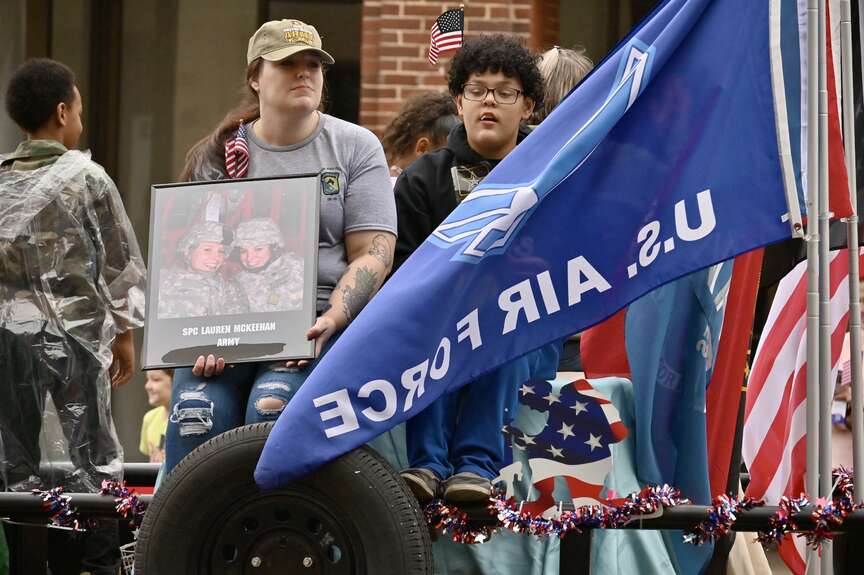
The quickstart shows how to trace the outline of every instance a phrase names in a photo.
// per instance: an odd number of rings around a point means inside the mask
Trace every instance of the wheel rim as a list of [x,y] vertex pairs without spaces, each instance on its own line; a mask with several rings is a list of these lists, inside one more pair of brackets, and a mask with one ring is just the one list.
[[202,556],[211,574],[240,575],[302,574],[307,575],[354,575],[359,573],[357,567],[364,564],[358,537],[353,537],[337,520],[338,512],[322,498],[310,493],[282,491],[277,493],[252,495],[238,502],[213,523],[213,535],[209,537]]

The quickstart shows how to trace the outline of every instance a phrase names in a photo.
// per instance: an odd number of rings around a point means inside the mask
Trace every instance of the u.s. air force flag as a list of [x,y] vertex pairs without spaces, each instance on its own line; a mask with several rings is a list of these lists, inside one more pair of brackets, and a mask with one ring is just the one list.
[[301,476],[419,412],[439,396],[528,351],[596,323],[657,286],[750,249],[789,237],[799,220],[784,98],[782,69],[779,65],[779,0],[669,0],[661,4],[529,137],[495,168],[400,269],[334,345],[280,416],[265,446],[254,477],[261,486],[269,489]]

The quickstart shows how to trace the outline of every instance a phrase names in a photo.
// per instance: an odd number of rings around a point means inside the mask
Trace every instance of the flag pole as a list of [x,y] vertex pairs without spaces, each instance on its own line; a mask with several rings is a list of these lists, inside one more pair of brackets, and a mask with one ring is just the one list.
[[[821,0],[818,5],[818,146],[818,181],[819,205],[818,220],[820,240],[819,251],[819,389],[819,473],[819,497],[830,499],[832,488],[832,435],[831,410],[834,387],[831,377],[831,350],[832,320],[830,310],[829,239],[829,225],[830,215],[828,197],[828,100],[827,77],[827,19],[826,0]],[[833,575],[833,548],[829,540],[822,547],[821,574]]]
[[[860,275],[859,267],[856,165],[856,146],[854,128],[853,45],[852,13],[850,0],[841,0],[841,27],[842,99],[844,146],[849,185],[850,199],[853,213],[847,220],[847,232],[849,252],[850,304],[849,320],[850,348],[850,367],[852,378],[852,413],[856,415],[852,417],[853,447],[853,469],[860,470],[864,469],[864,421],[860,415],[864,409],[864,390],[862,390],[861,351]],[[864,502],[864,473],[857,473],[854,478],[854,489],[855,501]]]
[[[860,61],[864,64],[864,0],[858,0],[858,7],[857,11],[859,32],[859,49],[861,58]],[[861,74],[862,92],[864,95],[864,74]]]
[[[818,102],[818,38],[819,0],[808,0],[807,15],[807,152],[807,233],[806,237],[807,253],[807,329],[806,454],[806,492],[813,494],[818,492],[819,450],[819,248],[819,229],[817,217],[819,202],[819,165]],[[820,571],[820,555],[808,548],[807,572],[811,575]]]

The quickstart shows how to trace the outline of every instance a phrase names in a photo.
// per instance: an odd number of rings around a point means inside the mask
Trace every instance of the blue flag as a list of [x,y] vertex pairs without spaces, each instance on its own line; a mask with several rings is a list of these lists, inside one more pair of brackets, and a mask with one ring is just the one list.
[[782,91],[771,88],[778,81],[779,42],[768,42],[779,14],[778,0],[668,0],[652,13],[592,74],[467,197],[397,272],[333,346],[280,416],[265,446],[254,477],[262,487],[273,488],[305,474],[409,418],[440,396],[531,350],[595,324],[642,295],[669,281],[756,247],[790,237],[791,223],[801,217],[786,199],[795,196]]
[[[627,311],[625,334],[628,361],[630,365],[635,399],[637,477],[642,485],[674,484],[695,504],[710,505],[711,497],[708,471],[706,419],[706,392],[719,346],[726,301],[730,285],[733,262],[727,261],[691,274],[651,292],[630,305]],[[679,574],[699,573],[711,558],[713,545],[695,546],[684,543],[681,532],[663,532],[664,539]]]

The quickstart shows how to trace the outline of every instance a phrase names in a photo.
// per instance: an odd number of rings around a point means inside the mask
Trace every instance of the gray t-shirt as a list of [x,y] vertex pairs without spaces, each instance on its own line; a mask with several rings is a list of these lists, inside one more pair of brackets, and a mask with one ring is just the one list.
[[396,234],[396,210],[386,161],[381,145],[375,135],[367,129],[322,113],[315,131],[309,138],[289,146],[270,146],[255,138],[251,125],[247,133],[250,159],[247,177],[254,178],[319,173],[322,187],[319,228],[318,281],[317,305],[319,312],[325,308],[332,292],[348,265],[344,240],[345,233],[364,230],[381,230]]

